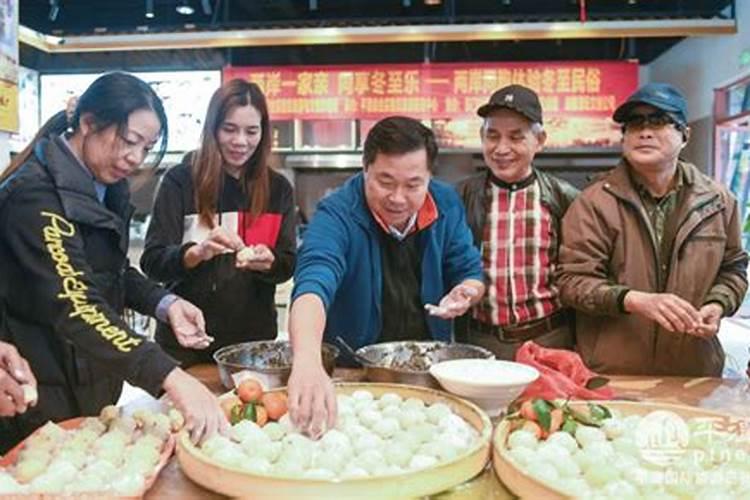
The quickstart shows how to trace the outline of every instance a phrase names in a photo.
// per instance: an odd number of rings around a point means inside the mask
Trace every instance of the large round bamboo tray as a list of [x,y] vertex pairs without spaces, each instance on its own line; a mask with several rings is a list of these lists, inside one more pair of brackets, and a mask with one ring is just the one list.
[[[510,427],[509,422],[504,419],[498,425],[493,435],[492,457],[494,470],[503,484],[521,499],[548,500],[555,500],[568,498],[565,494],[546,483],[530,476],[516,466],[509,458],[506,442]],[[662,403],[604,401],[597,402],[625,415],[645,415],[653,411],[662,410],[672,412],[686,419],[706,417],[723,419],[726,423],[737,419],[731,415],[695,407]],[[585,406],[586,402],[573,402],[571,406]]]
[[405,398],[416,397],[429,404],[443,402],[480,432],[479,442],[470,450],[452,461],[427,469],[404,474],[347,480],[314,480],[275,476],[262,476],[222,465],[209,458],[193,445],[184,433],[178,438],[177,455],[181,468],[190,479],[211,490],[234,497],[261,499],[312,498],[379,498],[388,499],[411,498],[434,494],[448,489],[464,482],[479,474],[485,467],[489,458],[492,425],[487,415],[475,405],[444,392],[420,387],[394,384],[366,383],[336,383],[337,394],[348,394],[361,389],[371,391],[376,397],[388,392],[394,392]]

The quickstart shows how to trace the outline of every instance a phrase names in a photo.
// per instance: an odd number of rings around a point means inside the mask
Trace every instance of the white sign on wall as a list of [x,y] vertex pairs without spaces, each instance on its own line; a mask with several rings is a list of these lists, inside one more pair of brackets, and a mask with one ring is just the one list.
[[[204,118],[211,95],[221,84],[221,71],[169,71],[132,73],[150,84],[163,101],[168,120],[169,131],[168,150],[174,152],[189,151],[198,147]],[[41,118],[42,124],[53,115],[64,108],[66,103],[70,97],[80,95],[100,74],[47,74],[40,77],[41,97]]]

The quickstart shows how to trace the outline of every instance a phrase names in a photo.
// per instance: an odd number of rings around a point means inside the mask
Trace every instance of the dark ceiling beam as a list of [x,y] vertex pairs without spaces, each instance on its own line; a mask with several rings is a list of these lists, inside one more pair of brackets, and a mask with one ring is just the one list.
[[49,53],[60,53],[98,51],[114,51],[271,46],[392,43],[429,42],[473,42],[499,40],[592,39],[630,37],[675,37],[736,34],[736,20],[712,19],[678,19],[673,20],[604,21],[580,22],[450,25],[430,25],[289,29],[212,31],[188,31],[171,33],[109,34],[85,36],[55,37],[38,33],[23,26],[19,27],[19,40]]

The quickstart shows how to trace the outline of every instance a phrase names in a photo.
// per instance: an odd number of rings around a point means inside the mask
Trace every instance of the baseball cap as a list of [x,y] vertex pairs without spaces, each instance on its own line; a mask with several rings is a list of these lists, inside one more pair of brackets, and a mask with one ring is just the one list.
[[521,85],[514,84],[502,88],[494,92],[487,103],[478,108],[477,113],[480,117],[485,117],[494,111],[501,108],[505,108],[513,110],[523,115],[532,122],[542,124],[542,108],[537,94],[531,89]]
[[615,110],[613,117],[615,122],[622,123],[626,120],[633,108],[641,104],[650,105],[670,115],[679,125],[684,126],[687,124],[687,104],[685,98],[674,86],[664,83],[650,83],[640,88]]

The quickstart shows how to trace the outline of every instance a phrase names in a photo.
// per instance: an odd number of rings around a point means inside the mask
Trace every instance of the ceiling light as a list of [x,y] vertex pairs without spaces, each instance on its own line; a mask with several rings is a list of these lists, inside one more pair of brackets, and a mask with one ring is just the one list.
[[155,17],[154,10],[154,0],[146,0],[145,3],[146,4],[145,9],[145,17],[151,19]]
[[424,4],[427,5],[439,5],[441,4],[441,0],[424,0]]
[[502,3],[505,6],[510,6],[512,2],[512,0],[502,0],[501,4]]
[[49,20],[52,22],[56,21],[57,18],[59,13],[60,8],[59,5],[59,0],[49,0],[50,8],[48,16]]
[[210,0],[201,0],[201,4],[204,15],[208,16],[212,14],[212,10],[210,2]]
[[637,4],[637,0],[628,0],[628,4],[631,5],[635,5]]
[[180,0],[175,10],[180,14],[183,15],[190,15],[194,14],[195,11],[193,7],[189,4],[187,0]]

